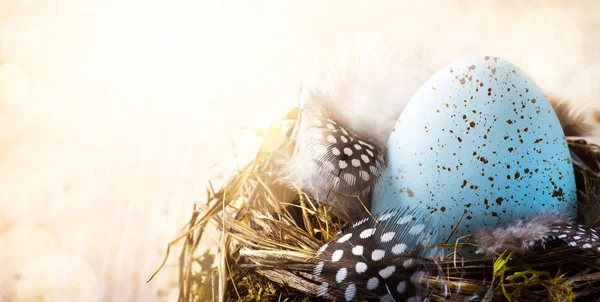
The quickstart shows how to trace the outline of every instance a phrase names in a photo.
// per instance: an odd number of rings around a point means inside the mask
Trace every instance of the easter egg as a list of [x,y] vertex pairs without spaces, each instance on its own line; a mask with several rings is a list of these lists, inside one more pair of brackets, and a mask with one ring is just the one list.
[[472,234],[479,228],[503,226],[518,219],[526,219],[541,211],[555,211],[571,215],[576,214],[576,186],[570,154],[560,123],[551,105],[540,88],[520,69],[507,61],[493,57],[473,57],[450,64],[434,75],[417,91],[399,118],[387,143],[386,154],[387,166],[374,192],[372,210],[378,212],[401,206],[417,206],[427,208],[434,216],[440,233],[450,234],[455,225],[460,221],[450,242],[461,236]]

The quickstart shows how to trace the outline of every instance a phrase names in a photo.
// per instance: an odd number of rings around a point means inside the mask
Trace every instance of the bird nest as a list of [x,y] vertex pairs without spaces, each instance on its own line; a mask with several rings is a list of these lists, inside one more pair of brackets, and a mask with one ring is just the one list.
[[[313,301],[320,285],[310,276],[315,263],[315,251],[330,240],[350,219],[342,214],[333,214],[331,204],[315,200],[301,191],[279,181],[278,177],[293,149],[293,142],[289,140],[291,129],[288,122],[294,123],[295,110],[274,123],[266,133],[263,144],[254,160],[235,173],[219,191],[209,189],[206,203],[195,205],[183,234],[169,244],[165,261],[172,246],[179,243],[183,245],[179,260],[179,302],[206,301]],[[472,246],[467,237],[463,242],[442,246],[450,251],[445,259],[436,261],[434,269],[444,274],[433,274],[427,281],[427,290],[431,301],[466,301],[473,297],[480,297],[472,300],[497,301],[591,301],[600,296],[600,257],[596,253],[562,245],[548,246],[541,250],[524,253],[511,249],[482,258],[470,258],[459,251],[464,247]],[[600,147],[579,139],[567,139],[573,155],[578,193],[578,221],[596,222],[600,199]]]

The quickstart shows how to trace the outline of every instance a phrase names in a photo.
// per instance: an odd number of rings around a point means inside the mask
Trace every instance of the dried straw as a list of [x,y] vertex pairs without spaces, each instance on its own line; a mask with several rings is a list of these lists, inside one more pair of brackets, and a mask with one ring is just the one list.
[[[293,149],[293,142],[288,140],[297,111],[293,111],[275,123],[266,133],[264,142],[255,159],[239,171],[235,171],[225,186],[216,192],[212,189],[207,191],[207,201],[203,207],[195,206],[184,233],[170,244],[166,257],[174,244],[184,240],[179,262],[180,302],[205,301],[308,301],[316,292],[319,285],[312,280],[310,273],[315,263],[313,251],[333,237],[348,220],[330,213],[331,205],[312,199],[301,191],[280,182],[277,176]],[[479,301],[594,301],[600,294],[600,258],[595,253],[562,246],[548,246],[542,250],[522,255],[511,249],[487,258],[469,258],[461,256],[460,249],[472,244],[465,240],[440,247],[451,249],[444,261],[432,261],[430,269],[437,272],[428,281],[432,301],[461,301],[472,298]],[[569,140],[569,146],[574,156],[578,190],[580,221],[598,223],[600,214],[600,146],[588,144],[583,140]],[[216,254],[202,239],[208,235],[204,232],[211,222],[220,230],[220,245]]]

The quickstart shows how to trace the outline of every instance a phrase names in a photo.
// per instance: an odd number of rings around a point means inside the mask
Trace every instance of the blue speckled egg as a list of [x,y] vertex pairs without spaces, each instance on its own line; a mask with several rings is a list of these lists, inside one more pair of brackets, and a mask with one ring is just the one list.
[[526,219],[539,212],[553,210],[576,215],[576,186],[570,154],[560,123],[551,105],[539,87],[521,70],[507,61],[493,57],[475,57],[462,60],[449,65],[430,78],[416,93],[401,115],[387,144],[387,167],[373,195],[373,212],[381,212],[398,206],[419,205],[426,207],[436,217],[440,233],[448,234],[464,213],[453,239],[473,232],[482,227],[495,227],[505,225],[519,218]]

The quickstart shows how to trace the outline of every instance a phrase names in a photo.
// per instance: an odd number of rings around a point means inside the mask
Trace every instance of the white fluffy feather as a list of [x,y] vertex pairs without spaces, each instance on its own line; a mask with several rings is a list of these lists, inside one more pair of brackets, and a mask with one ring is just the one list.
[[302,83],[301,98],[301,108],[317,105],[322,107],[331,118],[352,129],[362,136],[373,140],[381,146],[385,146],[394,125],[404,108],[416,91],[433,73],[427,69],[420,55],[420,51],[409,45],[403,45],[369,37],[363,39],[357,38],[340,46],[333,61],[326,62],[317,67],[315,72],[309,74]]
[[[295,130],[296,148],[293,156],[288,163],[285,178],[318,199],[328,201],[351,217],[361,216],[365,208],[370,208],[371,190],[383,168],[385,146],[395,124],[401,113],[416,91],[433,73],[427,70],[419,55],[419,51],[409,46],[400,46],[387,41],[368,39],[355,39],[341,46],[332,58],[319,65],[314,72],[307,74],[302,84],[300,99],[300,118]],[[325,129],[314,125],[316,120],[332,120],[350,132],[355,140],[367,142],[375,146],[373,159],[378,159],[377,170],[362,166],[365,172],[369,172],[369,181],[360,183],[359,175],[355,175],[358,182],[348,181],[347,170],[330,171],[323,167],[323,163],[334,158],[327,155],[315,156],[315,145],[314,132]],[[328,151],[334,146],[321,141]],[[364,204],[359,203],[359,197]],[[342,195],[355,195],[350,197]]]
[[527,222],[520,220],[506,227],[500,227],[493,229],[489,228],[479,230],[476,235],[476,244],[480,247],[480,251],[484,251],[487,253],[497,253],[509,248],[519,249],[522,252],[528,251],[535,244],[543,244],[554,227],[559,225],[563,225],[571,222],[569,218],[561,214],[549,212],[540,214]]

